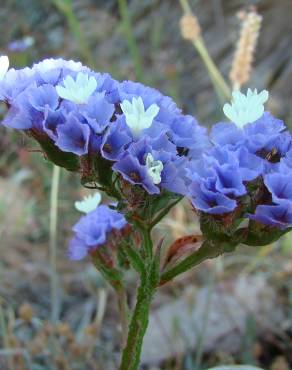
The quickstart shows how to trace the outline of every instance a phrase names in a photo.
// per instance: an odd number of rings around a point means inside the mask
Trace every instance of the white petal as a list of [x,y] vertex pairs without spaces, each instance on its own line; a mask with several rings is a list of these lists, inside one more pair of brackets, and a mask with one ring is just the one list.
[[223,111],[227,118],[229,118],[232,122],[234,118],[234,111],[231,105],[232,104],[226,103],[223,107]]
[[58,94],[61,98],[70,100],[71,93],[70,95],[70,93],[67,89],[60,85],[57,85],[56,88],[56,90]]
[[97,87],[97,83],[96,79],[92,76],[89,78],[88,85],[88,92],[90,92],[90,95],[95,91]]
[[76,84],[81,87],[89,85],[88,84],[88,75],[80,72],[77,75],[76,80]]
[[124,100],[120,105],[121,108],[124,114],[132,114],[133,112],[133,107],[130,101],[126,100]]
[[160,109],[158,105],[157,104],[153,104],[149,106],[145,113],[148,116],[152,117],[153,120],[157,115],[158,114]]
[[66,89],[74,89],[76,88],[76,84],[73,78],[71,78],[73,77],[69,75],[67,76],[66,77],[63,82]]
[[262,116],[264,112],[264,104],[267,100],[269,95],[268,91],[264,90],[258,94],[256,89],[253,91],[249,88],[246,95],[243,94],[239,91],[233,91],[232,96],[233,97],[232,104],[225,104],[223,108],[224,114],[233,122],[239,127],[241,128],[248,123],[254,122]]
[[269,92],[266,90],[264,90],[258,95],[262,104],[264,104],[266,101],[267,103],[267,101],[269,97]]
[[9,60],[8,56],[1,56],[0,59],[0,81],[3,80],[3,79],[7,72],[9,68]]
[[77,210],[83,213],[88,213],[94,211],[100,203],[101,201],[101,197],[100,193],[96,192],[94,195],[85,197],[84,198],[82,201],[76,201],[74,205]]

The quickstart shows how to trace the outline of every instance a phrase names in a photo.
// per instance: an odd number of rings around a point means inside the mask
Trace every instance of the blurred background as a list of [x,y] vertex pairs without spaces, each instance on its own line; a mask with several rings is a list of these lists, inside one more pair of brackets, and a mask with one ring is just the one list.
[[[46,162],[36,145],[16,132],[9,131],[0,127],[0,370],[115,370],[118,365],[121,329],[118,323],[117,305],[113,294],[89,262],[70,262],[66,255],[71,226],[79,217],[73,203],[88,192],[80,187],[78,178],[62,170],[56,175],[51,164]],[[290,370],[292,362],[292,236],[288,234],[276,244],[258,248],[239,248],[236,253],[208,262],[161,289],[154,302],[142,357],[141,369],[158,370],[201,370],[219,364],[247,363],[257,365],[267,370]],[[222,102],[218,99],[205,65],[193,44],[182,37],[180,26],[184,1],[168,0],[1,0],[0,13],[0,54],[9,55],[12,67],[22,67],[47,57],[60,57],[82,61],[97,70],[109,72],[117,79],[135,79],[157,88],[175,99],[185,112],[194,115],[202,125],[209,127],[222,118]],[[292,0],[260,0],[256,1],[226,0],[190,0],[189,4],[198,19],[206,46],[211,56],[228,83],[231,66],[242,23],[242,11],[254,6],[263,18],[258,44],[254,56],[254,68],[246,86],[269,89],[270,95],[268,109],[292,128]],[[157,237],[167,236],[167,243],[185,234],[193,234],[199,231],[194,215],[189,204],[186,202],[177,206],[156,231]],[[128,275],[129,285],[134,288],[137,277]]]

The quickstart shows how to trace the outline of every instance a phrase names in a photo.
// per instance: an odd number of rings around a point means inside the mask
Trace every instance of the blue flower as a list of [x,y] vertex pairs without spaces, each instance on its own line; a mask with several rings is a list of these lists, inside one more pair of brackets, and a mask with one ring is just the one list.
[[[237,207],[237,202],[233,199],[231,199],[223,194],[216,191],[214,191],[214,184],[211,184],[210,181],[205,183],[201,183],[200,181],[193,181],[189,187],[189,194],[191,198],[192,203],[195,208],[209,214],[222,214],[231,212]],[[208,186],[213,190],[210,190],[207,188]]]
[[109,160],[114,161],[118,160],[124,153],[126,146],[132,142],[132,136],[130,131],[125,122],[125,116],[118,116],[114,124],[110,125],[108,129],[105,133],[103,137],[101,148],[101,153],[104,158]]
[[123,215],[105,205],[100,205],[93,211],[81,217],[79,221],[74,225],[73,229],[75,236],[71,241],[69,247],[69,255],[72,260],[79,260],[85,257],[89,252],[94,251],[97,247],[105,245],[112,233],[125,227],[127,223]]
[[207,213],[217,214],[231,212],[236,208],[238,199],[247,193],[246,183],[253,180],[262,174],[264,166],[261,159],[255,155],[250,153],[244,148],[240,148],[236,150],[232,150],[227,146],[215,147],[208,150],[203,156],[201,160],[191,161],[187,167],[187,177],[189,180],[188,190],[189,188],[189,195],[193,204],[197,209]]
[[113,170],[121,174],[125,180],[134,185],[140,185],[150,194],[158,194],[161,189],[166,189],[183,195],[186,191],[184,176],[185,168],[185,159],[178,156],[176,146],[168,140],[167,136],[163,134],[159,138],[153,139],[146,136],[140,140],[132,143],[124,150],[124,154],[118,158],[116,162],[113,166]]
[[273,202],[277,204],[287,204],[287,202],[291,202],[292,205],[292,171],[289,171],[291,172],[281,174],[283,173],[273,173],[269,174],[264,177],[264,182],[266,186],[270,193],[271,193]]
[[124,155],[112,166],[113,170],[120,173],[123,177],[127,181],[134,185],[140,185],[150,194],[156,194],[160,192],[159,187],[153,182],[153,178],[149,174],[148,167],[146,163],[146,159],[148,154],[152,154],[152,149],[148,139],[144,138],[137,142],[132,144],[124,153]]
[[229,147],[234,149],[239,148],[239,147],[244,145],[246,139],[244,131],[239,128],[234,124],[230,123],[221,122],[216,124],[212,127],[210,136],[211,140],[215,145],[222,146],[229,146]]
[[186,115],[177,115],[171,123],[171,129],[169,133],[171,139],[174,144],[178,147],[181,152],[185,152],[189,158],[196,158],[201,155],[203,151],[207,149],[210,145],[210,143],[207,134],[207,130],[201,126],[199,126],[198,122],[192,116]]
[[290,133],[286,131],[286,127],[282,121],[275,118],[269,113],[265,112],[260,119],[252,123],[247,124],[241,129],[234,124],[230,123],[221,123],[217,124],[212,128],[211,135],[211,140],[215,145],[226,146],[231,150],[236,150],[243,147],[248,149],[249,152],[262,159],[265,165],[265,172],[269,172],[274,166],[274,164],[279,162],[291,148],[292,142]]
[[79,110],[86,120],[88,124],[92,129],[94,133],[100,134],[109,126],[111,118],[112,118],[115,110],[114,105],[107,100],[105,96],[105,92],[101,93],[96,93],[90,97],[86,105],[82,105]]
[[81,123],[79,119],[73,114],[72,114],[67,117],[66,123],[57,126],[57,137],[56,144],[62,151],[74,153],[80,156],[88,153],[89,146],[90,132],[90,128],[88,125]]
[[258,205],[256,209],[255,214],[248,214],[249,218],[260,223],[265,225],[270,226],[276,227],[282,230],[292,226],[292,203],[285,203],[287,204],[275,205]]

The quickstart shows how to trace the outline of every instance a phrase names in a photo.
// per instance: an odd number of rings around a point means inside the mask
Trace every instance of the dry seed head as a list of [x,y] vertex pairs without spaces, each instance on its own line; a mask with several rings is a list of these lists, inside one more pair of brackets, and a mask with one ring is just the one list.
[[14,348],[18,348],[19,346],[20,345],[18,340],[16,336],[12,334],[8,334],[6,338],[7,342],[9,345],[9,347]]
[[192,41],[198,38],[201,32],[200,26],[198,20],[196,16],[192,14],[186,14],[184,15],[183,15],[180,21],[180,26],[181,34],[184,39]]
[[66,323],[59,323],[57,326],[57,333],[61,336],[67,339],[68,340],[72,340],[74,337],[74,335],[70,326]]
[[262,16],[257,13],[255,9],[247,13],[240,13],[240,19],[242,19],[242,27],[239,39],[234,57],[232,66],[230,74],[230,79],[235,89],[239,89],[242,85],[249,81],[251,72],[253,59],[257,44],[260,29],[262,20]]
[[85,328],[84,332],[86,336],[93,336],[93,337],[97,335],[98,333],[99,328],[98,324],[94,323],[91,324]]
[[33,316],[33,311],[32,307],[29,303],[25,303],[21,305],[19,309],[19,316],[22,320],[26,322],[30,322]]
[[32,340],[28,345],[28,347],[29,351],[32,356],[36,356],[42,353],[45,349],[47,345],[47,343],[42,336],[38,336]]

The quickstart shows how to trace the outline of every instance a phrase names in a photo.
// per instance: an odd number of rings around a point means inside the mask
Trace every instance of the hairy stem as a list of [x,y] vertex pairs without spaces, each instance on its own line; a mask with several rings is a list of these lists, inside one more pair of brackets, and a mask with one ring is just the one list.
[[[157,284],[153,276],[156,272],[152,270],[156,265],[152,259],[146,261],[146,269],[140,273],[140,284],[138,291],[136,305],[130,322],[127,343],[123,351],[121,362],[119,370],[137,370],[139,365],[140,358],[143,340],[148,325],[151,301],[155,292],[155,288]],[[152,250],[152,243],[149,230],[141,230],[143,237],[143,246],[144,250],[149,252],[151,247],[151,255],[153,255]]]
[[126,344],[128,332],[128,310],[127,293],[125,287],[122,285],[118,285],[120,286],[115,287],[116,294],[117,294],[119,310],[121,323],[122,335],[122,345],[125,346]]

